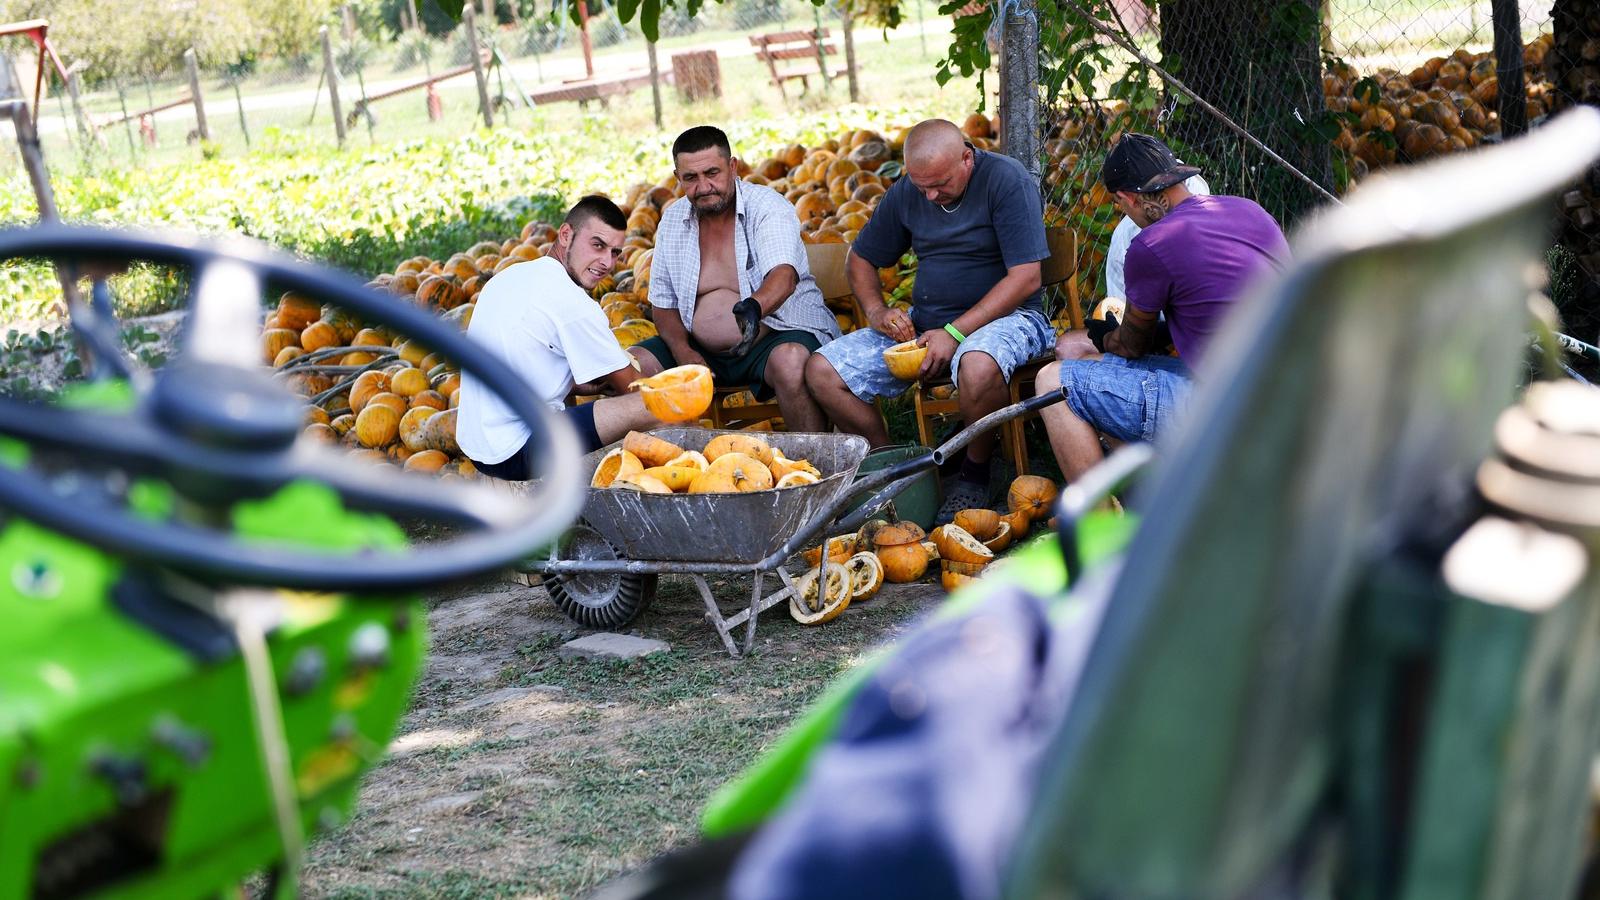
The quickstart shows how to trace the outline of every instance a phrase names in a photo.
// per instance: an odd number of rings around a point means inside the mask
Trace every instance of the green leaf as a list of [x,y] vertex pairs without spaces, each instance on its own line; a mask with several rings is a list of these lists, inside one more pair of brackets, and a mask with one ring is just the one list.
[[433,0],[437,7],[454,21],[459,23],[462,20],[464,0]]
[[644,0],[639,24],[641,31],[649,42],[655,42],[659,40],[659,28],[661,8],[660,0]]

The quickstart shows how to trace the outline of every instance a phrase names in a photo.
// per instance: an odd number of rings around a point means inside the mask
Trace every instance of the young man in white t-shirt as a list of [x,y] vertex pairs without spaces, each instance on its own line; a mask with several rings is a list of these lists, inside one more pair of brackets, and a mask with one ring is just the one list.
[[[568,213],[547,256],[506,268],[494,276],[479,294],[467,336],[513,368],[545,404],[568,417],[587,452],[622,438],[629,430],[645,430],[662,424],[646,411],[641,396],[627,390],[640,373],[612,335],[606,316],[587,292],[611,272],[621,253],[627,218],[609,198],[593,195],[582,198]],[[507,480],[526,480],[532,471],[526,453],[530,430],[500,399],[469,374],[463,372],[456,440],[482,473]],[[618,395],[568,407],[566,400],[575,388],[586,394],[609,390]]]

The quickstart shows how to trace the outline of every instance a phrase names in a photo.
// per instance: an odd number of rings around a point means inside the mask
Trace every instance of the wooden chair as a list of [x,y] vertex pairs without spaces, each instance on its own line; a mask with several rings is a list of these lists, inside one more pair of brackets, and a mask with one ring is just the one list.
[[[1047,229],[1047,241],[1052,255],[1041,263],[1042,291],[1063,283],[1067,285],[1069,319],[1073,328],[1082,328],[1082,312],[1076,286],[1077,241],[1075,232],[1062,228]],[[927,446],[934,446],[933,419],[959,414],[959,402],[954,396],[935,396],[946,392],[941,389],[950,385],[948,376],[919,384],[913,387],[914,412],[920,441]],[[1026,474],[1029,464],[1023,424],[1031,417],[1020,417],[1005,424],[1001,431],[1002,457],[1011,460],[1015,474]],[[1010,403],[1014,404],[1032,395],[1037,372],[1055,358],[1053,345],[1043,354],[1022,364],[1013,372],[1009,383]]]
[[713,401],[708,414],[715,429],[739,429],[773,417],[781,416],[781,411],[776,401],[756,402],[742,406],[724,407],[723,403],[728,398],[745,392],[747,387],[737,386],[719,386],[714,390]]
[[[820,76],[825,79],[848,74],[845,66],[830,70],[822,65],[825,58],[838,52],[837,48],[829,41],[830,29],[802,30],[754,35],[749,37],[757,58],[766,63],[769,70],[771,83],[778,87],[782,96],[787,99],[785,82],[796,79],[802,82],[803,91],[809,89],[809,76]],[[780,68],[779,63],[795,61]]]

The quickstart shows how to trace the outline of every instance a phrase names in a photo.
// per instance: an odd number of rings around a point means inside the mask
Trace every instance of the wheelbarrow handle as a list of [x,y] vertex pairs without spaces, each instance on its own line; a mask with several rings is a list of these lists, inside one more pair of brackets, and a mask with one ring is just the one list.
[[1045,407],[1063,401],[1066,397],[1063,389],[1030,398],[987,414],[963,429],[932,451],[934,465],[942,465],[973,440],[978,435],[1019,417],[1034,413]]
[[1062,491],[1056,506],[1058,540],[1069,584],[1076,584],[1083,569],[1077,531],[1080,521],[1099,503],[1132,478],[1140,474],[1154,458],[1153,446],[1148,443],[1135,443],[1126,445],[1089,470]]
[[785,559],[805,546],[835,519],[838,506],[861,494],[872,492],[871,498],[857,510],[840,521],[836,528],[845,531],[856,529],[876,512],[892,497],[905,488],[911,479],[940,464],[962,449],[977,435],[998,425],[1062,401],[1066,394],[1058,390],[1008,406],[987,415],[962,430],[934,450],[870,474],[855,482],[837,505],[821,511],[795,533],[784,545],[762,562],[763,566]]

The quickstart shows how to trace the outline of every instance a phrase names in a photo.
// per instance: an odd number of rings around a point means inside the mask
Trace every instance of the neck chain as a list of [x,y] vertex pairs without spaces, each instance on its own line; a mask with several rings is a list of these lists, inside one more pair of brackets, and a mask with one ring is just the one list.
[[964,193],[962,198],[958,200],[954,207],[946,207],[942,204],[936,204],[941,210],[948,214],[953,213],[959,209],[964,199]]

